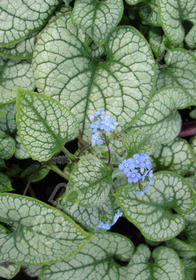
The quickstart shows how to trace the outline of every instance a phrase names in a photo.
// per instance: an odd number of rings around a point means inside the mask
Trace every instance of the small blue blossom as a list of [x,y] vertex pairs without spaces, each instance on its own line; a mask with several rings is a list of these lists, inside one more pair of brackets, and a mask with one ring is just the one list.
[[123,212],[121,212],[118,210],[113,219],[113,222],[111,224],[105,223],[104,224],[101,220],[98,226],[96,227],[103,229],[108,230],[112,227],[110,226],[113,226],[123,214]]
[[104,115],[101,116],[102,120],[100,125],[100,129],[106,131],[104,132],[108,132],[112,130],[115,130],[116,126],[118,123],[114,121],[114,118],[113,120],[110,116],[106,115],[102,116]]
[[109,225],[111,224],[106,223],[104,224],[101,220],[99,224],[97,227],[102,229],[109,230],[111,226]]
[[101,137],[99,133],[94,133],[96,134],[92,134],[92,136],[91,140],[92,146],[97,145],[95,144],[100,145],[103,143],[103,139],[102,141]]
[[149,189],[146,189],[142,191],[136,191],[136,194],[141,194],[145,193],[149,191]]
[[127,160],[123,160],[121,164],[119,164],[119,168],[120,170],[124,170],[124,174],[126,175],[129,171],[130,173],[130,170],[134,170],[135,167],[133,159],[129,159]]
[[121,212],[118,210],[113,219],[113,223],[110,225],[113,226],[123,214],[123,212]]
[[134,170],[126,174],[128,178],[128,182],[131,183],[137,183],[142,177],[140,173],[136,170]]
[[145,167],[145,162],[144,164],[145,158],[145,157],[140,154],[141,155],[137,154],[135,154],[134,153],[133,158],[135,165],[136,168],[140,168]]
[[92,138],[92,145],[101,145],[103,142],[101,138],[101,134],[98,132],[101,131],[110,132],[111,130],[115,130],[116,127],[118,123],[108,115],[107,116],[105,112],[102,108],[101,110],[92,114],[91,114],[89,118],[91,122],[90,124],[90,128],[91,128],[93,133]]
[[[144,153],[139,153],[141,154],[134,154],[133,157],[122,161],[123,162],[118,165],[119,170],[123,170],[124,172],[125,177],[127,177],[129,183],[139,183],[140,188],[142,188],[141,190],[136,192],[138,194],[142,194],[147,192],[150,190],[146,189],[146,188],[150,186],[151,183],[154,179],[153,172],[151,168],[152,164],[148,155]],[[141,180],[142,182],[146,180],[147,176],[149,181],[146,187],[142,187],[139,181]]]

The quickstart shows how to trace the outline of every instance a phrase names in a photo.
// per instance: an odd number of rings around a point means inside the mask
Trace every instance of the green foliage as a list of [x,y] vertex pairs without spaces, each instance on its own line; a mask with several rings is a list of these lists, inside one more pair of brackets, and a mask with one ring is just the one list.
[[[196,137],[184,139],[178,137],[183,122],[195,117],[196,93],[196,9],[195,0],[73,0],[25,0],[8,0],[0,2],[0,220],[0,278],[11,279],[22,269],[31,277],[38,277],[44,280],[87,280],[194,280],[196,273]],[[129,168],[125,166],[125,162],[130,164]]]

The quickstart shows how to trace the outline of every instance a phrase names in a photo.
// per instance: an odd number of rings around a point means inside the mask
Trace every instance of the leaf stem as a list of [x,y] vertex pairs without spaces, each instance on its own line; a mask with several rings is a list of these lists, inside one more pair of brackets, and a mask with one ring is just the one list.
[[58,174],[64,178],[69,181],[69,176],[62,171],[55,165],[51,163],[46,163],[45,165],[50,169],[54,171],[54,172]]
[[63,146],[62,147],[62,151],[68,156],[71,161],[78,161],[79,158],[75,156],[71,153]]
[[24,195],[26,195],[32,181],[37,172],[42,168],[42,167],[41,163],[38,167],[39,168],[36,168],[32,175],[30,177],[28,181],[24,191],[23,194]]
[[107,167],[110,163],[111,159],[110,149],[109,144],[107,137],[105,133],[103,133],[103,134],[106,144],[108,151],[108,160]]

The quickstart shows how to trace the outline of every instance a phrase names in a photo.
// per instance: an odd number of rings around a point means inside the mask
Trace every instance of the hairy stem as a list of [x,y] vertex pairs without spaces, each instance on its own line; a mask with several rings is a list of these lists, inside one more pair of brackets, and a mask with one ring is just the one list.
[[54,172],[58,174],[64,178],[69,181],[69,176],[62,171],[55,165],[50,163],[49,163],[44,164],[50,169],[54,171]]

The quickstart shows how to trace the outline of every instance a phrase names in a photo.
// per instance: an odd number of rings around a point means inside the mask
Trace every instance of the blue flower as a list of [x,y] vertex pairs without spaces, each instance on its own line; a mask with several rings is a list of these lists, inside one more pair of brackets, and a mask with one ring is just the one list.
[[100,129],[106,131],[104,132],[109,132],[111,130],[115,130],[117,124],[118,123],[113,120],[115,119],[113,119],[109,116],[108,115],[104,115],[104,117],[102,114],[101,118],[102,120],[100,125]]
[[104,224],[101,220],[99,224],[97,227],[102,229],[109,230],[111,226],[109,225],[111,224],[106,223]]
[[101,110],[90,115],[90,121],[92,122],[89,127],[93,129],[93,133],[96,133],[97,131],[97,129],[104,130],[102,131],[108,132],[115,129],[118,123],[108,115],[107,116],[105,112],[102,108]]
[[91,123],[90,126],[90,128],[94,129],[92,131],[93,133],[97,133],[97,129],[101,128],[100,127],[100,120],[96,120],[95,123]]
[[135,167],[133,159],[129,158],[131,159],[125,160],[124,159],[120,165],[119,163],[119,170],[124,170],[124,174],[126,175],[130,170],[134,170]]
[[113,220],[112,224],[105,223],[104,224],[101,220],[98,226],[96,227],[103,229],[108,230],[112,227],[110,226],[113,226],[123,214],[123,212],[121,212],[118,210],[113,219]]
[[123,212],[121,212],[118,210],[113,219],[113,223],[110,225],[113,226],[123,214]]
[[128,182],[131,183],[137,183],[142,177],[140,173],[136,170],[134,170],[126,174],[127,178],[128,176]]
[[[149,181],[146,187],[145,188],[149,187],[151,183],[154,179],[153,172],[151,169],[152,164],[148,155],[144,153],[139,153],[141,154],[134,154],[133,157],[122,161],[122,163],[120,163],[118,167],[119,169],[124,171],[124,175],[128,178],[128,182],[131,183],[136,183],[142,180],[142,183],[146,178],[147,175]],[[135,193],[141,194],[150,191],[146,189],[145,189]]]
[[96,134],[92,134],[92,136],[91,140],[92,146],[97,145],[95,144],[100,145],[103,143],[103,139],[102,141],[101,137],[99,133],[94,133]]
[[133,157],[135,165],[136,168],[140,168],[145,167],[144,160],[145,162],[145,157],[138,154],[134,154]]
[[142,191],[136,191],[136,194],[141,194],[145,193],[149,191],[149,189],[145,189]]

